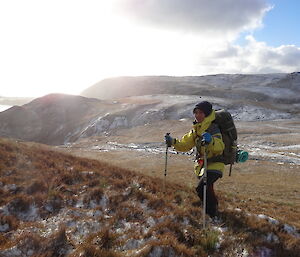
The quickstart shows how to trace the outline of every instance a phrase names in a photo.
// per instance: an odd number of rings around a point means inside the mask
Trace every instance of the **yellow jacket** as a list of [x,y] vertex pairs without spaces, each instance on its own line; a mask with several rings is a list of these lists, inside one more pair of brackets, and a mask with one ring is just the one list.
[[[173,143],[174,148],[178,151],[185,152],[190,150],[196,146],[199,157],[203,156],[204,150],[204,146],[201,146],[201,142],[202,134],[207,131],[211,124],[215,119],[215,112],[216,111],[212,110],[211,114],[204,119],[201,123],[195,123],[192,130],[184,135],[180,140],[176,139],[174,145]],[[211,133],[212,137],[212,141],[206,146],[207,150],[207,158],[209,158],[220,155],[222,154],[225,147],[223,140],[222,142],[222,137],[219,129],[217,129]],[[221,162],[209,162],[207,168],[209,170],[217,170],[223,172],[225,164]],[[197,161],[195,163],[195,171],[196,175],[201,176],[203,175],[203,169],[201,170]]]

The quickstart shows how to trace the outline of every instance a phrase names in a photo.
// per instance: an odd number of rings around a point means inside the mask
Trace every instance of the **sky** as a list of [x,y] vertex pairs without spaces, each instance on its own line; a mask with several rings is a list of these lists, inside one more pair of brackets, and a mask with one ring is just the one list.
[[0,0],[0,96],[23,96],[38,97],[51,93],[79,94],[85,89],[106,78],[120,76],[164,75],[175,76],[205,75],[223,73],[236,74],[275,73],[300,71],[300,45],[299,20],[300,0],[126,0],[111,0],[107,1],[89,0]]

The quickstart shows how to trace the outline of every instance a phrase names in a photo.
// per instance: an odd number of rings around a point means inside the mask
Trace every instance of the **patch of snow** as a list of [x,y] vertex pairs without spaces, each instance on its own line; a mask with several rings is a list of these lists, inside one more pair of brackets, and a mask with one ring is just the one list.
[[0,105],[0,112],[2,112],[12,107],[13,106],[7,105]]
[[286,224],[283,225],[283,230],[287,233],[291,235],[295,235],[294,236],[299,238],[300,237],[300,233],[298,233],[296,227]]
[[16,246],[14,246],[8,249],[4,250],[1,251],[2,256],[1,254],[1,256],[6,257],[17,257],[24,256],[21,250],[17,248],[19,247]]
[[[66,232],[71,241],[78,243],[82,242],[89,234],[97,231],[104,225],[99,222],[99,216],[97,210],[93,213],[97,215],[92,215],[92,210],[88,210],[82,209],[78,210],[68,209],[64,209],[56,215],[40,221],[40,224],[44,226],[38,230],[40,235],[44,237],[48,237],[52,234],[58,231],[62,224],[66,225]],[[82,219],[78,219],[79,216]]]
[[7,206],[3,206],[1,207],[0,208],[0,213],[4,215],[5,216],[11,215],[10,214]]
[[40,217],[39,218],[39,214],[38,210],[40,210],[33,204],[32,206],[31,204],[26,212],[21,212],[17,213],[17,217],[22,220],[25,221],[35,221],[39,219]]
[[87,212],[87,216],[92,217],[99,217],[103,215],[103,213],[99,210],[91,210]]
[[133,182],[132,180],[132,187],[135,188],[139,188],[140,190],[141,186],[138,181],[134,180]]
[[154,121],[160,120],[164,120],[165,118],[165,110],[159,110],[152,109],[136,114],[131,121],[130,126],[137,126],[142,125],[153,122]]
[[279,243],[279,238],[273,233],[268,233],[266,237],[266,241],[270,243]]
[[137,222],[127,222],[123,220],[119,220],[118,223],[117,227],[115,231],[116,233],[123,234],[129,230],[134,229],[132,228],[136,229],[139,225],[139,223]]
[[[135,253],[134,256],[140,256],[140,254],[149,246],[146,245],[142,247],[143,248],[138,249],[133,253]],[[129,255],[124,255],[127,256]]]
[[[80,137],[80,138],[88,136],[91,136],[102,132],[108,129],[110,124],[110,122],[107,118],[107,117],[109,114],[109,113],[103,116],[99,116],[96,118],[92,120],[87,124],[85,126],[82,130],[81,128]],[[75,134],[79,133],[78,132],[78,131],[74,133]]]
[[83,208],[84,206],[83,199],[79,199],[75,205],[76,208]]
[[190,225],[190,222],[188,218],[186,217],[185,216],[182,223],[185,227],[186,226]]
[[268,219],[269,223],[270,223],[274,225],[278,225],[279,223],[280,222],[275,219],[271,217],[268,217]]
[[283,150],[299,150],[300,149],[300,145],[290,145],[288,146],[279,146],[276,148]]
[[93,171],[82,171],[81,173],[85,175],[93,175],[96,173]]
[[92,200],[89,202],[88,207],[93,209],[94,208],[99,207],[99,206],[104,210],[106,209],[109,202],[109,200],[107,196],[105,195],[103,195],[100,200],[101,201]]
[[58,133],[62,130],[65,129],[65,125],[63,125],[65,124],[61,125],[53,132],[54,134]]
[[100,206],[103,207],[101,208],[105,210],[106,209],[109,202],[109,200],[107,196],[105,195],[103,195],[100,201]]
[[89,208],[96,208],[98,205],[97,201],[93,200],[92,199],[89,203]]
[[248,159],[262,159],[262,158],[282,163],[291,163],[299,165],[300,163],[300,155],[296,153],[290,152],[287,150],[294,150],[296,151],[300,149],[300,145],[298,144],[291,145],[285,146],[276,145],[274,142],[262,142],[258,140],[259,141],[253,141],[249,144],[239,144],[239,148],[243,149],[247,151],[248,151],[250,158]]
[[287,119],[292,118],[291,114],[270,109],[255,107],[257,106],[244,105],[239,107],[239,109],[229,109],[229,111],[234,119],[235,120],[247,121],[268,120],[283,119]]
[[31,249],[27,251],[27,256],[32,256],[34,254],[34,250]]
[[262,257],[270,257],[274,256],[273,253],[274,252],[270,249],[266,247],[261,247],[255,251],[255,256]]
[[[287,233],[296,237],[299,237],[300,239],[300,233],[298,233],[297,228],[293,226],[286,224],[285,223],[282,227],[282,230]],[[275,219],[264,214],[260,214],[256,216],[260,219],[263,219],[269,222],[270,224],[277,225],[277,226],[280,225],[279,221],[278,221]]]
[[45,210],[46,210],[51,213],[54,212],[54,209],[52,204],[48,202],[44,205]]
[[149,257],[159,257],[163,256],[163,248],[159,246],[155,246],[151,252],[150,251]]
[[228,229],[227,227],[215,226],[213,224],[212,229],[218,232],[218,241],[215,246],[215,249],[219,249],[220,248],[222,243],[224,240],[224,234]]
[[147,225],[151,227],[155,225],[156,223],[153,217],[151,216],[149,217],[148,217],[146,221]]
[[143,239],[138,239],[130,238],[132,239],[128,239],[122,247],[120,248],[122,251],[126,250],[130,250],[139,248],[147,242],[147,240]]
[[67,215],[77,217],[79,217],[83,215],[82,210],[80,209],[76,210],[78,209],[65,209],[67,210],[63,210],[62,214],[63,216]]
[[116,117],[112,123],[110,124],[109,129],[113,129],[121,127],[128,127],[128,121],[126,117],[122,116],[123,117]]
[[248,257],[249,256],[249,252],[245,249],[243,249],[241,255],[241,257]]
[[0,225],[0,232],[7,232],[9,229],[9,224],[5,223],[6,224]]
[[280,222],[275,219],[264,214],[260,214],[256,216],[260,219],[263,219],[269,222],[271,224],[276,225],[280,224],[278,223]]
[[100,230],[103,225],[104,224],[99,223],[99,221],[92,219],[86,219],[82,220],[83,219],[74,221],[75,222],[75,226],[70,226],[66,231],[66,232],[71,238],[71,239],[77,243],[82,243],[87,236],[91,233],[93,233]]
[[249,153],[250,159],[254,159],[259,158],[257,159],[265,158],[274,161],[279,161],[285,163],[293,163],[299,165],[300,163],[300,156],[297,154],[293,154],[286,152],[281,152],[275,153],[276,149],[274,147],[273,149],[267,146],[260,145],[251,147],[253,145],[248,145],[243,148]]
[[9,191],[14,191],[12,192],[16,191],[17,188],[16,184],[8,184],[4,186],[4,190]]
[[224,233],[228,231],[228,228],[226,227],[216,226],[212,226],[213,229],[221,233]]
[[175,252],[173,248],[169,247],[167,249],[163,249],[166,247],[159,246],[155,246],[149,254],[148,256],[151,257],[164,257],[162,256],[174,257],[176,256]]
[[292,90],[288,88],[278,88],[262,86],[250,86],[252,87],[247,87],[247,91],[259,93],[261,93],[269,97],[276,98],[286,98],[284,99],[294,98],[295,96],[295,92]]

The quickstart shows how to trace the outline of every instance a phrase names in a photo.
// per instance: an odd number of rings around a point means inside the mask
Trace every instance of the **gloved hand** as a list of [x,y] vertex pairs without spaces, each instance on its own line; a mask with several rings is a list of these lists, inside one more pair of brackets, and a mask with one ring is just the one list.
[[212,140],[212,137],[210,133],[206,132],[202,134],[202,138],[205,142],[205,143],[209,144]]
[[166,143],[168,147],[170,147],[175,143],[175,139],[170,136],[168,132],[165,136],[165,143]]

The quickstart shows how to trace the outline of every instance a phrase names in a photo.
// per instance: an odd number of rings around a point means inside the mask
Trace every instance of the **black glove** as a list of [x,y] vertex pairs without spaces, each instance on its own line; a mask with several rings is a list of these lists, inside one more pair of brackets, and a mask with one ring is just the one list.
[[170,147],[175,143],[175,139],[170,136],[168,132],[165,136],[165,142],[168,147]]

